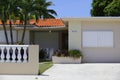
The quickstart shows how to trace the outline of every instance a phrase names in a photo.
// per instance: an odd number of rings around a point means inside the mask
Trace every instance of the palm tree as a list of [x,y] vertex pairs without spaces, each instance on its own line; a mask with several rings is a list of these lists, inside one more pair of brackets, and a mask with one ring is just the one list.
[[14,17],[18,16],[17,13],[18,15],[17,3],[20,1],[16,0],[8,0],[8,13],[7,11],[9,21],[10,25],[9,23],[10,28],[10,32],[11,44],[15,43],[14,42],[13,39],[12,26],[12,19],[13,21],[17,19]]
[[55,17],[52,15],[57,15],[55,11],[51,9],[46,9],[53,4],[51,3],[53,2],[46,2],[46,0],[22,0],[19,5],[20,12],[21,12],[24,23],[24,27],[22,36],[21,40],[21,44],[23,44],[24,38],[25,37],[26,25],[27,25],[31,15],[34,15],[37,21],[39,18],[53,18]]
[[0,1],[0,17],[3,27],[6,40],[6,43],[9,44],[8,37],[6,29],[5,23],[7,20],[7,10],[8,8],[6,2],[7,4],[7,1],[1,0]]
[[58,15],[57,14],[53,9],[48,9],[48,7],[53,5],[54,4],[50,1],[47,2],[46,0],[36,0],[36,5],[33,7],[35,7],[34,11],[35,9],[34,13],[35,12],[36,19],[43,18],[41,19],[50,18],[56,18],[54,16]]
[[13,17],[16,12],[17,12],[17,8],[16,3],[19,1],[15,0],[7,0],[3,1],[5,0],[0,0],[1,4],[0,2],[0,16],[1,14],[0,18],[2,22],[4,30],[6,41],[7,44],[9,44],[8,37],[5,24],[6,21],[9,20],[10,32],[11,44],[13,44],[13,40],[12,27],[12,19],[15,19]]
[[7,20],[8,19],[9,19],[10,27],[10,32],[11,44],[13,44],[13,40],[12,27],[12,20],[15,20],[17,15],[18,18],[19,16],[20,21],[24,23],[24,27],[22,36],[21,41],[22,45],[23,44],[24,38],[25,37],[26,25],[27,25],[29,20],[31,16],[35,16],[36,20],[38,20],[40,18],[56,18],[52,15],[57,15],[57,14],[54,10],[50,9],[47,8],[52,5],[52,2],[48,1],[50,2],[46,2],[46,0],[7,0],[3,1],[5,0],[0,0],[0,18],[2,22],[4,30],[6,41],[7,44],[9,44],[8,37],[6,29],[5,23]]
[[27,23],[28,25],[29,17],[32,10],[33,12],[33,6],[34,2],[33,4],[34,0],[21,0],[21,2],[19,4],[20,18],[23,18],[21,20],[25,21],[24,22],[24,27],[22,36],[21,40],[21,44],[23,44],[25,34],[26,28]]

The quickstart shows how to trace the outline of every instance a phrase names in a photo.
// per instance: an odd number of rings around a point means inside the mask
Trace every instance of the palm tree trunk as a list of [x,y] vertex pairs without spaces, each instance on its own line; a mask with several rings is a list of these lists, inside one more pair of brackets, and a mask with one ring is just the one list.
[[25,16],[25,22],[23,32],[21,42],[22,45],[24,40],[26,30],[27,20],[27,16]]
[[13,44],[13,37],[12,28],[12,24],[10,19],[10,34],[11,40],[11,44]]
[[7,33],[5,23],[3,20],[2,22],[4,30],[5,37],[6,39],[6,43],[9,44]]

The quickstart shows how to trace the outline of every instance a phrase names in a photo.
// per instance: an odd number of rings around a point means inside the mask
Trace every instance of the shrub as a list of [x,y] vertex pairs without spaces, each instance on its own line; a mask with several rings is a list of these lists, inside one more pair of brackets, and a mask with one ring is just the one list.
[[54,54],[54,56],[62,57],[66,57],[69,56],[68,51],[66,50],[56,50]]
[[81,51],[77,50],[70,50],[69,53],[70,57],[76,58],[80,58],[78,57],[82,56]]

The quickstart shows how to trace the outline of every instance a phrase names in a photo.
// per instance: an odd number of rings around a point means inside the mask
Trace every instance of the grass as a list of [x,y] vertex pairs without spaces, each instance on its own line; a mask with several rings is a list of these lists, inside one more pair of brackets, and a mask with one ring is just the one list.
[[48,69],[53,66],[53,63],[51,62],[43,62],[39,64],[39,74],[41,74]]

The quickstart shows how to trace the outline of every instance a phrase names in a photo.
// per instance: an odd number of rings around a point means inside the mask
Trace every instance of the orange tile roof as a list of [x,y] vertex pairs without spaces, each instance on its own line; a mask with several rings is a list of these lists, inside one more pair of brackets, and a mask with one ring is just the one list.
[[19,25],[20,24],[20,20],[16,20],[14,24]]
[[[20,20],[17,20],[14,22],[11,23],[14,24],[19,25],[20,24]],[[7,20],[5,24],[8,25],[10,24],[9,20]],[[2,25],[2,21],[0,19],[0,25]]]
[[[8,20],[7,19],[6,24],[9,25],[10,24],[10,21]],[[14,24],[12,21],[11,23]]]
[[1,26],[2,22],[0,19],[0,24]]
[[[39,19],[37,22],[35,19],[31,19],[30,21],[29,19],[29,24],[31,25],[35,25],[39,27],[59,27],[57,26],[61,27],[59,26],[64,26],[64,24],[62,20],[63,19]],[[13,21],[12,24],[19,25],[20,24],[20,20],[16,20],[13,24]],[[9,24],[9,20],[7,20],[6,24],[8,25]],[[2,24],[1,20],[0,19],[0,24]]]
[[60,19],[39,19],[39,20],[36,24],[37,26],[42,27],[51,27],[51,26],[55,27],[60,26],[64,26],[64,24],[62,20]]

